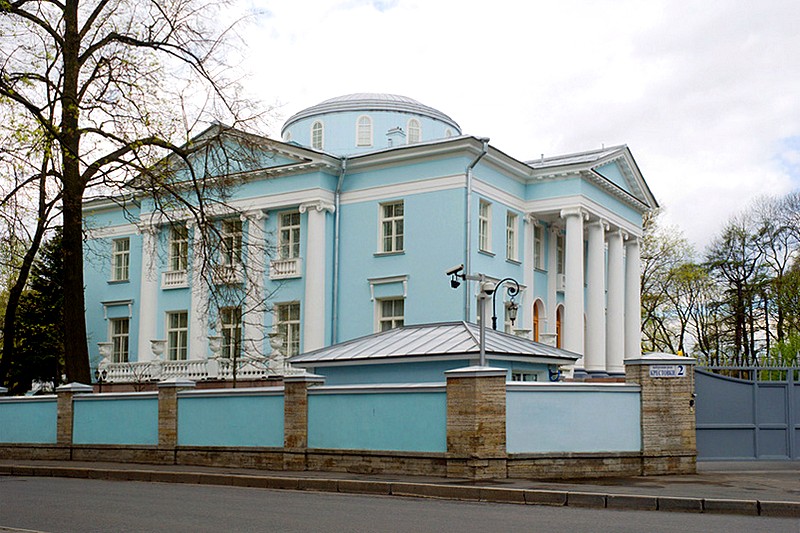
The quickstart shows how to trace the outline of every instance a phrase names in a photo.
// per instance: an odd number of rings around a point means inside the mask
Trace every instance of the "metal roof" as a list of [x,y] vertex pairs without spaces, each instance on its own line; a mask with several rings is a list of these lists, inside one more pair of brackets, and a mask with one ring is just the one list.
[[411,98],[399,95],[383,93],[355,93],[329,99],[300,111],[289,118],[283,125],[282,132],[291,124],[302,119],[313,116],[328,113],[351,111],[396,111],[412,113],[429,117],[442,121],[461,131],[459,125],[449,116],[434,108],[425,105]]
[[619,145],[596,150],[587,151],[548,157],[526,161],[526,164],[535,169],[541,169],[574,164],[589,163],[595,162],[617,153],[627,147],[624,145]]
[[[362,362],[385,362],[389,359],[410,358],[450,358],[467,355],[477,357],[480,350],[478,325],[464,322],[449,322],[406,326],[355,339],[292,357],[289,362],[297,366],[323,366],[328,364]],[[537,361],[558,364],[572,363],[579,358],[577,354],[523,338],[486,328],[486,356],[530,359],[534,357]]]

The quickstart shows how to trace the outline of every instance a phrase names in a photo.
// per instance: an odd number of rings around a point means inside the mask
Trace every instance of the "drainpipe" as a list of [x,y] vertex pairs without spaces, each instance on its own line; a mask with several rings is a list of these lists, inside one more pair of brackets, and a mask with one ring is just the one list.
[[333,269],[332,304],[331,344],[336,344],[338,337],[338,317],[339,279],[340,217],[340,201],[341,191],[346,172],[347,164],[347,156],[343,156],[341,160],[341,168],[335,192],[334,205],[334,246]]
[[[471,252],[472,212],[471,208],[472,198],[472,173],[473,169],[477,164],[488,152],[488,148],[489,138],[478,138],[483,144],[481,153],[466,167],[466,207],[465,216],[466,220],[465,235],[465,245],[464,274],[471,274]],[[471,286],[470,280],[465,280],[466,285],[465,289],[464,308],[464,321],[468,323],[470,314]]]

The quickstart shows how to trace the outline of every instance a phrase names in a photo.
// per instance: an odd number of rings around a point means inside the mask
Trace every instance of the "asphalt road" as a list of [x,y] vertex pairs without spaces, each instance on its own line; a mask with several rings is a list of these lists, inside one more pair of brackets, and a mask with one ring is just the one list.
[[463,502],[454,501],[207,486],[34,477],[0,477],[0,527],[50,532],[144,532],[155,531],[188,532],[269,531],[292,532],[428,532],[445,533],[525,531],[614,532],[761,532],[800,532],[800,520],[741,516],[606,510]]

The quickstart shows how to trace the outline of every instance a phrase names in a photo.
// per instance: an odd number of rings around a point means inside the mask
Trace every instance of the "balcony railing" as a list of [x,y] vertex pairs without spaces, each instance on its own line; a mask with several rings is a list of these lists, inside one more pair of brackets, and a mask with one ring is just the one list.
[[[124,363],[107,363],[102,367],[106,372],[105,383],[144,383],[173,378],[180,378],[200,381],[212,379],[219,380],[232,380],[234,373],[234,362],[230,359],[219,358],[217,359],[200,359],[160,361],[160,360]],[[304,370],[295,368],[283,361],[276,361],[266,357],[243,357],[236,361],[236,379],[255,380],[273,376],[283,376],[303,374]]]
[[283,279],[296,278],[301,276],[301,258],[289,258],[287,259],[278,259],[270,261],[270,279]]
[[243,268],[241,264],[235,264],[233,265],[213,265],[212,270],[213,280],[216,285],[231,285],[243,283]]
[[186,270],[181,270],[177,271],[167,271],[162,273],[162,289],[184,288],[188,287],[188,278]]

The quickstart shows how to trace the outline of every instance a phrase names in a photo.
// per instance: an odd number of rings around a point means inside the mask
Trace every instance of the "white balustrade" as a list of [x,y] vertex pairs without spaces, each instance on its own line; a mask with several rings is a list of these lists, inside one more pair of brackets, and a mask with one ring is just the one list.
[[[182,378],[197,381],[212,379],[232,380],[234,375],[233,368],[233,363],[231,359],[220,358],[215,360],[201,359],[135,362],[125,363],[109,363],[105,368],[107,372],[106,383],[139,383],[172,378]],[[292,375],[303,374],[305,370],[293,368],[285,362],[278,368],[271,368],[269,357],[243,357],[237,360],[236,380],[257,380],[278,375]],[[219,365],[216,377],[209,372],[209,362]]]
[[270,279],[281,279],[296,278],[301,276],[301,258],[290,258],[288,259],[278,259],[270,261]]
[[163,289],[184,288],[188,287],[188,276],[186,270],[181,270],[177,271],[168,271],[162,273],[162,281],[161,285]]

